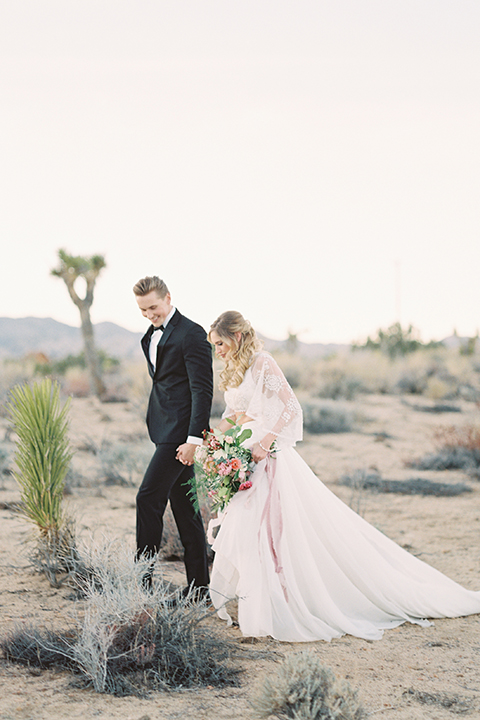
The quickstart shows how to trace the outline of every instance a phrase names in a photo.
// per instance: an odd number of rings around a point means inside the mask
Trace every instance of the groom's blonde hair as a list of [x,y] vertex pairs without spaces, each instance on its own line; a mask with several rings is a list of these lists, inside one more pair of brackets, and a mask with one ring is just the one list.
[[163,280],[156,276],[146,276],[137,282],[133,287],[133,291],[136,296],[145,296],[154,290],[162,300],[169,292],[168,288]]
[[[220,376],[220,389],[224,390],[228,387],[238,387],[241,383],[246,371],[252,363],[255,353],[264,345],[257,337],[252,325],[238,311],[226,311],[219,316],[211,326],[208,338],[211,340],[211,332],[215,331],[219,336],[232,350],[231,356],[227,361],[224,369]],[[240,341],[236,337],[237,333],[241,334]]]

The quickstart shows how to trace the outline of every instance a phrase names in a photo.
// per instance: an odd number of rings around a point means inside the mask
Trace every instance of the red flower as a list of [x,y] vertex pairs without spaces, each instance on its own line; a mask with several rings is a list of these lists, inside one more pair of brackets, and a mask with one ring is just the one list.
[[239,486],[239,491],[246,490],[252,487],[252,481],[248,480],[249,481],[246,481]]

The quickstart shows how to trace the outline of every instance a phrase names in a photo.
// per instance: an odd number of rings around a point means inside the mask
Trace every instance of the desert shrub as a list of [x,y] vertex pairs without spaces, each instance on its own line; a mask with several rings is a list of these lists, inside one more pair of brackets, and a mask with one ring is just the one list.
[[430,693],[423,691],[419,691],[412,688],[403,692],[403,695],[410,697],[420,703],[426,705],[438,705],[449,710],[452,714],[466,714],[471,712],[475,703],[475,699],[444,693]]
[[68,403],[60,407],[59,384],[44,380],[31,386],[25,385],[13,387],[8,408],[17,437],[14,476],[21,489],[21,513],[36,529],[36,549],[31,557],[53,585],[57,585],[57,573],[69,570],[67,559],[74,545],[74,523],[64,512],[63,499],[65,479],[72,455],[67,435],[68,427]]
[[[83,351],[77,355],[70,355],[55,361],[36,363],[35,368],[36,374],[51,375],[64,375],[71,368],[87,369],[87,365],[84,352]],[[119,367],[120,363],[119,359],[109,355],[103,350],[99,350],[97,353],[100,368],[103,373],[107,373],[112,371]]]
[[422,458],[409,461],[408,466],[424,470],[446,470],[455,469],[474,470],[480,467],[480,427],[473,425],[465,425],[461,427],[452,426],[438,427],[435,433],[435,439],[439,449],[427,454]]
[[395,390],[401,394],[422,394],[427,387],[427,378],[424,372],[420,371],[414,371],[412,368],[402,373],[395,383]]
[[480,454],[465,448],[440,448],[439,450],[428,453],[421,458],[411,460],[406,463],[407,467],[414,468],[420,470],[434,470],[438,471],[460,469],[466,470],[480,466]]
[[72,367],[67,369],[62,379],[62,389],[64,394],[70,397],[83,398],[90,396],[90,380],[87,370],[77,367]]
[[445,413],[455,413],[462,412],[462,408],[457,405],[436,402],[434,405],[425,405],[421,404],[407,403],[405,400],[404,403],[408,407],[416,411],[432,413],[436,414]]
[[342,369],[328,366],[321,376],[321,383],[317,393],[319,397],[323,398],[352,400],[358,393],[364,391],[364,386],[361,380],[357,377],[353,375],[348,375],[346,371]]
[[338,680],[331,669],[323,665],[317,656],[311,651],[288,656],[275,674],[271,674],[265,678],[252,704],[259,717],[266,717],[273,715],[278,718],[291,718],[295,720],[363,720],[367,714],[360,701],[357,693],[346,680]]
[[427,379],[426,385],[424,393],[426,397],[436,401],[451,397],[455,392],[452,384],[441,378],[436,376],[432,376]]
[[476,403],[480,401],[480,390],[478,386],[479,385],[475,386],[469,383],[464,384],[459,384],[457,391],[458,396],[465,400],[469,402],[476,402]]
[[4,489],[4,483],[5,477],[11,474],[10,463],[10,454],[8,450],[0,446],[0,489]]
[[281,365],[282,370],[290,386],[294,389],[300,388],[304,382],[304,367],[302,367],[303,363],[301,358],[293,356],[287,353],[288,354],[283,354],[279,357],[277,359]]
[[422,344],[421,352],[396,353],[392,355],[372,346],[355,346],[355,351],[339,352],[330,356],[291,355],[281,352],[275,352],[275,358],[295,391],[317,397],[352,400],[358,393],[374,393],[395,394],[404,393],[423,394],[435,400],[457,397],[472,400],[480,400],[480,385],[478,375],[475,369],[479,357],[463,357],[455,350],[434,344]]
[[421,341],[417,330],[411,325],[404,329],[398,321],[385,329],[379,329],[375,338],[368,337],[364,345],[353,345],[353,349],[368,349],[379,350],[390,357],[393,358],[417,351],[421,349],[428,349],[441,347],[442,343],[434,341],[427,343]]
[[145,695],[148,691],[201,685],[222,686],[238,684],[238,670],[232,665],[233,645],[218,637],[205,601],[192,602],[191,596],[184,597],[180,592],[174,592],[164,583],[156,581],[150,591],[145,588],[143,578],[150,564],[149,560],[134,561],[134,553],[127,547],[107,543],[79,553],[82,559],[77,577],[84,599],[82,612],[74,626],[63,632],[54,633],[34,628],[17,628],[2,640],[1,645],[8,660],[39,667],[59,667],[71,670],[87,685],[99,692],[120,695]]
[[138,476],[144,471],[150,460],[152,452],[152,448],[151,443],[147,442],[143,444],[125,443],[108,444],[102,443],[95,452],[100,461],[101,475],[107,485],[119,485],[130,486],[134,484]]
[[351,432],[353,423],[352,412],[344,406],[334,401],[318,400],[310,400],[302,403],[304,431],[314,434]]
[[349,487],[355,490],[366,489],[383,493],[393,493],[411,495],[457,496],[466,492],[473,492],[469,486],[462,483],[443,483],[431,481],[423,478],[413,478],[405,480],[384,480],[379,473],[363,469],[359,469],[350,474],[342,475],[339,480],[339,484]]
[[0,415],[3,417],[9,417],[9,413],[7,405],[11,389],[16,386],[26,383],[32,379],[34,374],[34,363],[27,360],[17,360],[5,358],[0,361]]
[[479,340],[478,331],[475,336],[463,338],[460,344],[459,351],[460,355],[470,356],[475,354],[478,338]]

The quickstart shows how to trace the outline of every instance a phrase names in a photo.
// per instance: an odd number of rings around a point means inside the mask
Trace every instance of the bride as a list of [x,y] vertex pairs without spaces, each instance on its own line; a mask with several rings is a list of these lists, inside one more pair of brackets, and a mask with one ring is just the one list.
[[225,390],[226,409],[219,427],[223,431],[232,426],[228,419],[251,428],[253,434],[245,444],[250,447],[256,466],[251,478],[252,487],[235,495],[215,523],[220,526],[213,545],[215,556],[210,585],[211,599],[221,618],[233,622],[225,609],[226,601],[237,596],[239,627],[245,636],[270,636],[283,641],[331,640],[346,633],[366,639],[379,639],[385,629],[395,627],[406,621],[425,626],[430,624],[426,618],[454,617],[480,613],[480,592],[469,591],[410,554],[373,527],[335,496],[314,474],[293,447],[302,437],[302,414],[300,405],[274,358],[263,351],[253,329],[239,312],[230,311],[222,314],[212,325],[209,336],[217,355],[225,361],[220,388]]

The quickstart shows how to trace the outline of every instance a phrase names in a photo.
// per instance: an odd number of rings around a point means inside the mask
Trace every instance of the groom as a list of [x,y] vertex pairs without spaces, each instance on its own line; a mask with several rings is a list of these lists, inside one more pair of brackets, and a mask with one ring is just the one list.
[[[137,556],[145,555],[153,558],[160,548],[163,528],[163,515],[169,499],[184,549],[184,557],[188,586],[205,589],[209,582],[205,535],[201,515],[195,511],[192,498],[188,494],[189,480],[193,475],[193,460],[196,446],[202,443],[202,432],[208,428],[213,389],[212,358],[210,345],[202,328],[184,316],[172,305],[169,290],[161,278],[147,276],[137,282],[133,289],[140,311],[152,323],[141,341],[153,383],[147,411],[147,424],[150,437],[156,448],[137,495]],[[151,573],[144,580],[151,587]]]

